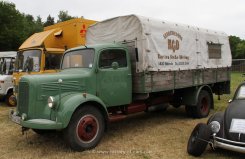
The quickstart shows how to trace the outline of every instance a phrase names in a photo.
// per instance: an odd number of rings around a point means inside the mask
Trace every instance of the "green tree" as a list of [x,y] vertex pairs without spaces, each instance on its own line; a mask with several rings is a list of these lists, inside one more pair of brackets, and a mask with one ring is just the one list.
[[231,48],[232,58],[234,59],[245,58],[245,40],[240,39],[239,37],[233,36],[229,36],[230,48]]
[[43,26],[43,24],[42,20],[40,16],[37,16],[36,24],[42,26]]
[[78,18],[76,17],[70,16],[68,13],[68,11],[59,11],[58,18],[59,18],[57,22],[57,23],[60,22],[66,21],[74,18]]
[[245,41],[241,41],[243,42],[238,43],[236,49],[236,58],[245,59]]
[[44,27],[52,25],[56,22],[54,22],[54,17],[50,17],[52,16],[50,14],[47,18],[46,23],[45,21],[43,27],[44,25]]
[[37,20],[35,22],[35,29],[36,31],[41,32],[43,30],[43,26],[44,22],[43,24],[42,20],[40,16],[37,16]]
[[33,34],[37,32],[41,32],[43,29],[43,25],[39,16],[36,21],[33,16],[28,14],[26,15],[22,15],[24,16],[23,20],[23,24],[25,27],[23,29],[23,33],[24,31],[23,35],[26,39],[27,38]]
[[31,35],[36,32],[42,31],[43,29],[42,23],[40,17],[35,21],[34,17],[31,15],[20,13],[15,7],[15,4],[8,2],[6,2],[0,1],[0,47],[0,51],[17,50],[22,43]]
[[231,49],[232,57],[235,58],[237,57],[236,53],[237,54],[236,50],[237,46],[241,41],[242,40],[238,37],[234,36],[229,36],[230,47]]
[[15,4],[7,2],[1,1],[0,4],[0,47],[0,51],[12,50],[16,50],[23,40],[22,33],[23,35],[22,31],[23,27],[24,27],[22,22],[23,16],[19,11],[15,9]]

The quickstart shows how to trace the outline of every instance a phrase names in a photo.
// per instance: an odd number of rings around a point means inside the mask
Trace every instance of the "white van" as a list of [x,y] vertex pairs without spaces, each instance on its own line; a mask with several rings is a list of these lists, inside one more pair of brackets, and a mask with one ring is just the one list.
[[13,95],[13,76],[12,76],[14,69],[14,65],[17,53],[17,52],[12,51],[8,51],[6,52],[0,52],[0,96],[2,96],[5,100],[7,104],[7,105],[11,106],[15,106],[16,105],[16,101]]

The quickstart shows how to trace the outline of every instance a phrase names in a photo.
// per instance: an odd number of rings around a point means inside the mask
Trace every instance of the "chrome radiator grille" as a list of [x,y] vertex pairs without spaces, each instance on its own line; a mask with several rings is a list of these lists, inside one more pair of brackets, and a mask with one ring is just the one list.
[[19,84],[18,99],[18,108],[17,108],[20,113],[26,113],[28,112],[29,96],[29,84],[26,82],[20,82]]

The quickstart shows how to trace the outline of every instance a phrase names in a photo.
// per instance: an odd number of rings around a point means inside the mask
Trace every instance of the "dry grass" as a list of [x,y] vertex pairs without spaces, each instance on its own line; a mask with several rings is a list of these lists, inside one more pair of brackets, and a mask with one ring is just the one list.
[[[26,135],[22,136],[20,127],[12,122],[8,119],[8,113],[11,108],[7,107],[2,103],[0,103],[0,128],[1,132],[0,145],[0,158],[8,159],[13,158],[28,158],[26,159],[39,158],[47,159],[56,158],[75,158],[98,159],[105,158],[112,159],[116,158],[141,159],[170,159],[195,158],[188,155],[186,151],[186,147],[189,136],[194,126],[199,122],[206,122],[207,119],[191,119],[186,117],[184,107],[178,109],[170,108],[164,112],[163,111],[148,113],[141,113],[131,116],[125,120],[115,123],[109,125],[108,130],[99,145],[93,150],[81,152],[75,152],[69,149],[64,143],[60,134],[51,134],[47,136],[40,136],[29,130]],[[244,158],[245,156],[232,152],[221,150],[213,152],[209,147],[200,158],[215,158],[219,159],[238,158]],[[221,101],[215,101],[216,110],[223,110],[227,104],[227,100],[232,96],[224,96]],[[235,76],[237,82],[232,84],[235,85],[241,81],[239,74],[233,74],[233,79]],[[239,77],[238,81],[236,77]]]

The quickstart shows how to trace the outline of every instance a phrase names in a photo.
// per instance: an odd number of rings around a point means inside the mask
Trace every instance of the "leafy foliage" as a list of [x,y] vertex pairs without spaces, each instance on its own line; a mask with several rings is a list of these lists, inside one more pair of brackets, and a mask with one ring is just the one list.
[[21,13],[15,8],[15,4],[7,2],[1,1],[0,4],[0,31],[1,29],[0,36],[0,51],[17,50],[18,48],[23,42],[26,39],[31,35],[36,32],[39,32],[43,30],[43,26],[39,24],[42,23],[40,17],[36,20],[34,19],[32,15],[26,15],[22,13]]
[[[44,27],[55,24],[55,18],[50,15],[47,18],[45,22],[44,23],[39,15],[35,19],[32,15],[21,13],[16,9],[15,4],[10,2],[0,1],[0,51],[13,51],[18,50],[19,46],[30,36],[35,33],[43,31],[43,27]],[[60,22],[68,20],[77,17],[70,16],[67,11],[60,11],[58,15],[58,19],[57,22]]]
[[44,27],[49,26],[55,24],[54,19],[54,18],[53,16],[52,18],[50,14],[47,18],[46,22],[44,23]]
[[229,39],[231,51],[233,59],[245,59],[245,40],[240,39],[239,37],[233,36],[229,36]]
[[74,18],[78,18],[76,17],[70,16],[68,13],[68,11],[59,11],[58,18],[59,18],[57,22],[61,22],[69,20]]

